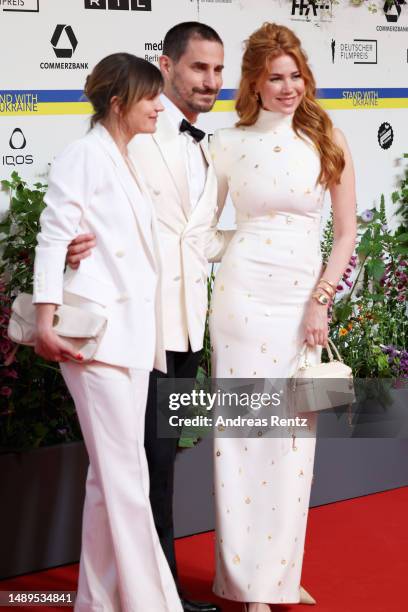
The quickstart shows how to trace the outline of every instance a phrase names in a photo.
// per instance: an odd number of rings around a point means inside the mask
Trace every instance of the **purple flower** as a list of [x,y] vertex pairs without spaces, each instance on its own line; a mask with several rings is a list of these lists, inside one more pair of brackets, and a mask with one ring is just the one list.
[[383,232],[387,232],[388,230],[388,226],[387,224],[383,224],[381,227],[381,228]]
[[361,213],[361,218],[363,222],[367,223],[372,221],[374,217],[374,213],[371,210],[367,209]]

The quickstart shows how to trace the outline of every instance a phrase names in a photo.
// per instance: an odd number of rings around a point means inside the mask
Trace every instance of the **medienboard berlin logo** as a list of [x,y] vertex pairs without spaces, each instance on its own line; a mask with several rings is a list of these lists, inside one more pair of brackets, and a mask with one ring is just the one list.
[[9,166],[13,167],[25,165],[33,165],[33,154],[27,154],[24,150],[27,145],[27,140],[21,128],[17,127],[11,133],[8,144],[11,152],[2,156],[1,161],[3,166]]
[[87,9],[102,10],[106,10],[141,11],[152,11],[152,0],[84,0],[84,8]]
[[383,122],[380,126],[378,130],[378,142],[381,148],[385,150],[389,149],[393,142],[394,137],[394,133],[392,127],[388,122]]
[[4,12],[39,12],[39,0],[0,0],[0,6]]

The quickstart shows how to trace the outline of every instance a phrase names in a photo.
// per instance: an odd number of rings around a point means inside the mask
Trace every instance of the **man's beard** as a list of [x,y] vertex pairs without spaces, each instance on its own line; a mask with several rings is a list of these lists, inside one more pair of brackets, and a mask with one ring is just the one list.
[[176,95],[183,103],[186,108],[193,113],[200,113],[207,112],[211,111],[215,103],[217,95],[220,90],[207,90],[203,91],[197,88],[193,88],[192,93],[197,93],[206,94],[214,96],[213,102],[207,103],[203,103],[195,102],[192,100],[184,98],[176,82],[173,82],[171,85],[173,90]]

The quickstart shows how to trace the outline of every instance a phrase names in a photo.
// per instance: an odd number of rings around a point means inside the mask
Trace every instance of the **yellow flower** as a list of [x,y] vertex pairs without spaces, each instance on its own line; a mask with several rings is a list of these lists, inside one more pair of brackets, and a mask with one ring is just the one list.
[[348,330],[343,327],[344,328],[340,328],[339,332],[340,336],[344,336],[348,334]]
[[348,330],[351,331],[353,327],[352,323],[349,323],[347,327]]

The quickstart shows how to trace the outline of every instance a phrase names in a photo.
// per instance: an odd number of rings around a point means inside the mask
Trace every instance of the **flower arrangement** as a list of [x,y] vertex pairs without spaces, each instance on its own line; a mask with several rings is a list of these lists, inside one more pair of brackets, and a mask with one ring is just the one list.
[[46,186],[40,183],[35,184],[32,190],[14,171],[9,181],[2,181],[2,187],[10,193],[10,207],[0,222],[0,245],[2,259],[0,265],[0,451],[20,450],[82,439],[74,407],[59,370],[54,364],[44,361],[29,347],[16,348],[8,338],[7,331],[11,302],[15,295],[20,292],[32,292],[32,271],[37,234],[39,230],[39,216],[44,207],[43,200]]
[[[355,253],[351,258],[337,289],[337,294],[331,314],[331,336],[356,377],[387,377],[408,378],[408,362],[407,339],[408,328],[407,307],[408,281],[408,169],[407,167],[399,189],[392,194],[393,203],[399,205],[396,214],[400,218],[400,222],[394,230],[390,229],[385,210],[384,196],[381,197],[379,209],[364,210],[358,217],[358,241]],[[330,218],[325,228],[322,244],[322,251],[324,260],[330,251],[332,240],[332,222]]]

